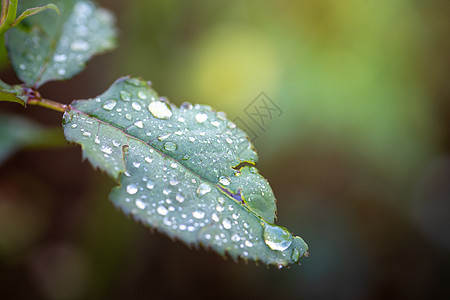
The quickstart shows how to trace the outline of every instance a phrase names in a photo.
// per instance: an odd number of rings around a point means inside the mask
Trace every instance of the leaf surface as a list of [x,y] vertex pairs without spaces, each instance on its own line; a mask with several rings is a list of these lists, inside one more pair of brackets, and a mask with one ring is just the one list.
[[[53,3],[59,8],[61,15],[57,15],[54,11],[46,10],[26,19],[16,27],[10,29],[6,34],[6,44],[12,65],[19,78],[29,86],[38,87],[49,80],[64,80],[72,77],[83,69],[87,60],[94,55],[114,48],[115,42],[114,16],[104,9],[98,8],[90,1],[57,0]],[[47,4],[45,0],[34,1],[30,0],[20,1],[21,10],[36,6]]]
[[24,106],[26,106],[29,96],[24,92],[23,87],[19,85],[15,85],[11,86],[7,84],[0,80],[0,101],[16,102]]
[[308,245],[299,237],[293,237],[287,229],[274,225],[276,208],[274,195],[267,181],[261,176],[253,165],[257,162],[257,155],[244,132],[226,118],[224,113],[214,111],[208,106],[185,103],[178,108],[157,95],[146,82],[135,78],[122,78],[117,81],[103,94],[95,99],[74,101],[64,116],[64,131],[67,140],[82,145],[83,154],[92,164],[119,181],[120,185],[112,190],[110,197],[115,205],[147,226],[165,232],[169,237],[181,239],[189,245],[201,245],[232,257],[282,266],[298,262],[300,257],[307,254]]

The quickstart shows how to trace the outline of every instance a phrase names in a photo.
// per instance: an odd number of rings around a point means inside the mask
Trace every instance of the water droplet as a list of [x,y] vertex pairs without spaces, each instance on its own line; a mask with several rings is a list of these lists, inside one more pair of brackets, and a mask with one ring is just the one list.
[[174,178],[170,180],[169,183],[170,185],[174,186],[178,184],[179,183],[177,179]]
[[182,158],[182,160],[187,160],[191,157],[187,154],[185,154]]
[[236,128],[236,124],[230,121],[229,123],[228,121],[227,127],[231,129],[232,129]]
[[136,121],[134,124],[135,126],[142,129],[144,126],[144,125],[142,121]]
[[175,198],[179,203],[185,202],[183,201],[185,200],[184,196],[180,195],[182,194],[177,194]]
[[147,188],[149,189],[153,189],[155,185],[156,184],[152,181],[148,181],[146,185]]
[[181,104],[180,107],[180,108],[185,110],[189,110],[193,108],[193,105],[191,103],[185,102]]
[[199,113],[197,114],[196,114],[195,118],[198,123],[202,123],[206,121],[208,118],[207,114],[205,113]]
[[294,248],[293,252],[292,250],[292,256],[291,256],[293,261],[296,262],[299,260],[300,254],[299,250],[297,248]]
[[143,91],[139,91],[138,94],[138,98],[142,99],[143,100],[147,99],[147,94]]
[[247,240],[246,239],[245,244],[247,247],[253,247],[253,243]]
[[229,178],[225,176],[221,176],[219,180],[219,181],[222,185],[226,186],[230,184],[230,180]]
[[150,163],[154,160],[149,157],[147,156],[144,158],[146,162]]
[[213,221],[218,222],[219,222],[219,218],[217,214],[215,213],[213,213],[211,217]]
[[229,230],[227,229],[231,229],[231,221],[229,219],[225,218],[222,222],[222,226],[226,229]]
[[57,70],[57,74],[60,75],[65,75],[66,71],[64,68],[58,68]]
[[164,145],[165,150],[170,151],[175,151],[177,149],[177,145],[175,143],[171,142],[166,142]]
[[124,101],[130,101],[131,97],[131,94],[128,92],[123,90],[121,91],[120,92],[120,98]]
[[239,214],[237,213],[233,213],[232,218],[236,220],[239,218]]
[[201,183],[198,188],[197,190],[197,194],[200,196],[204,195],[209,192],[211,191],[211,189],[210,185],[209,185],[205,183]]
[[227,144],[228,143],[231,144],[233,142],[232,139],[231,140],[228,136],[226,139]]
[[77,128],[77,124],[72,124],[71,127],[73,128]]
[[112,141],[112,142],[115,147],[119,147],[121,144],[119,141],[115,140]]
[[127,83],[134,86],[138,87],[141,86],[141,81],[139,79],[135,78],[128,78],[127,80],[126,78],[126,83]]
[[144,203],[141,199],[137,199],[135,202],[136,206],[140,209],[145,209],[146,207],[146,203]]
[[189,141],[194,142],[196,140],[195,137],[189,137],[189,139],[188,137]]
[[81,134],[84,136],[90,137],[91,136],[91,132],[87,131],[86,131]]
[[138,190],[137,186],[134,184],[129,184],[126,188],[127,193],[131,195],[136,194]]
[[293,238],[290,232],[285,228],[275,225],[264,223],[264,230],[263,237],[266,244],[273,250],[279,251],[283,251],[287,249],[292,243]]
[[94,140],[94,141],[96,144],[100,144],[100,141],[97,135]]
[[226,120],[226,113],[221,111],[220,111],[216,113],[216,115],[219,119],[224,120]]
[[117,105],[117,101],[112,99],[107,101],[103,104],[104,105],[102,107],[106,110],[110,111]]
[[66,61],[67,57],[67,55],[63,54],[56,54],[53,58],[54,61],[57,62],[62,62]]
[[128,113],[125,115],[126,119],[131,120],[132,120],[132,115]]
[[136,168],[139,168],[141,164],[140,162],[133,162],[133,166]]
[[162,135],[157,138],[159,139],[157,140],[162,141],[171,136],[171,133],[167,133],[167,134]]
[[238,234],[234,234],[233,236],[232,234],[231,240],[234,242],[239,242],[240,240],[240,236]]
[[21,70],[26,70],[26,65],[24,64],[20,64],[19,67]]
[[141,106],[138,102],[132,102],[132,108],[137,111],[140,111],[142,107]]
[[194,218],[198,219],[202,219],[205,215],[205,212],[201,211],[194,211],[192,214]]
[[155,102],[151,102],[148,106],[148,109],[152,114],[155,117],[161,119],[167,119],[171,117],[172,116],[172,112],[170,108],[167,103],[160,101],[153,101]]
[[71,43],[70,48],[71,50],[76,52],[81,51],[85,51],[89,50],[89,43],[83,40],[76,40]]
[[157,209],[157,213],[163,216],[164,216],[168,214],[168,212],[167,208],[163,206],[159,206]]
[[106,145],[102,145],[100,148],[100,149],[103,153],[110,154],[112,153],[112,148]]
[[211,121],[211,125],[216,126],[214,127],[218,127],[220,124],[220,122],[218,121]]

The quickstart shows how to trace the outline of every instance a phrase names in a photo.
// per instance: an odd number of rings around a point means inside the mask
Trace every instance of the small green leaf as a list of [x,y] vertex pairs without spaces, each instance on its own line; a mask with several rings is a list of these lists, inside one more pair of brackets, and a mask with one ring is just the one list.
[[7,84],[0,80],[0,101],[4,101],[15,102],[20,104],[24,106],[26,106],[27,100],[28,100],[28,96],[24,91],[22,86],[18,85],[11,86]]
[[213,111],[210,106],[185,104],[178,108],[157,95],[146,82],[135,78],[122,78],[115,82],[109,90],[95,99],[74,101],[64,116],[64,131],[67,140],[82,145],[83,156],[94,166],[106,172],[121,184],[111,192],[110,197],[115,205],[147,226],[158,229],[171,237],[181,239],[189,245],[203,245],[223,255],[227,252],[231,257],[283,266],[298,262],[299,258],[307,254],[308,245],[299,237],[293,237],[287,229],[273,224],[275,217],[275,198],[268,183],[253,166],[257,160],[257,156],[245,133],[228,120],[224,113]]
[[[57,0],[53,2],[61,9],[61,16],[45,11],[23,21],[20,25],[9,30],[6,34],[6,44],[13,67],[19,78],[29,86],[38,87],[49,80],[64,80],[72,77],[83,69],[87,61],[94,55],[115,48],[115,32],[113,15],[104,9],[98,8],[90,1]],[[26,8],[40,4],[45,4],[46,1],[38,1],[24,0],[19,3]]]
[[17,25],[23,20],[28,17],[36,14],[48,9],[51,9],[60,14],[60,13],[57,6],[53,4],[49,4],[39,7],[30,8],[24,11],[15,21],[12,25],[12,26],[16,26]]

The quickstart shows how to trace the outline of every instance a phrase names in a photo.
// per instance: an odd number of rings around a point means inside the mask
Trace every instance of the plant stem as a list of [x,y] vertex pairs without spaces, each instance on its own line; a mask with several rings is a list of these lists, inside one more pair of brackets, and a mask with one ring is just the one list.
[[27,102],[27,104],[31,105],[35,105],[40,106],[51,109],[56,111],[63,112],[67,109],[69,108],[69,106],[64,104],[59,103],[48,99],[29,99]]
[[2,14],[1,19],[2,17],[0,28],[0,34],[4,34],[12,25],[15,21],[17,12],[17,8],[18,0],[2,0]]

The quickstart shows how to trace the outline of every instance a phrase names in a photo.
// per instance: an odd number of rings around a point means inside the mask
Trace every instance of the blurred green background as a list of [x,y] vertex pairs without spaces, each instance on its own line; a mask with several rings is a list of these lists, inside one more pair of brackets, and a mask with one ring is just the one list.
[[[106,198],[114,182],[81,160],[81,149],[62,142],[62,130],[52,134],[51,147],[39,143],[15,154],[0,166],[0,299],[155,299],[194,298],[229,299],[443,299],[449,296],[450,238],[450,44],[450,2],[446,0],[341,0],[266,1],[206,0],[135,1],[103,0],[99,4],[116,12],[120,33],[119,48],[114,52],[94,58],[85,71],[69,81],[48,83],[40,89],[45,97],[67,103],[76,98],[90,98],[102,93],[117,78],[124,75],[140,76],[151,81],[158,92],[178,105],[184,101],[207,104],[245,122],[257,136],[254,142],[260,156],[259,169],[269,181],[277,198],[279,223],[304,238],[310,247],[310,257],[303,260],[303,265],[281,270],[224,260],[215,254],[204,250],[194,250],[148,230],[122,215]],[[23,116],[49,128],[60,126],[61,114],[36,107],[24,108],[12,103],[1,103],[1,111]],[[284,112],[269,119],[262,129],[254,125],[245,110],[262,91]],[[8,83],[19,83],[9,65],[3,61],[1,78]]]

